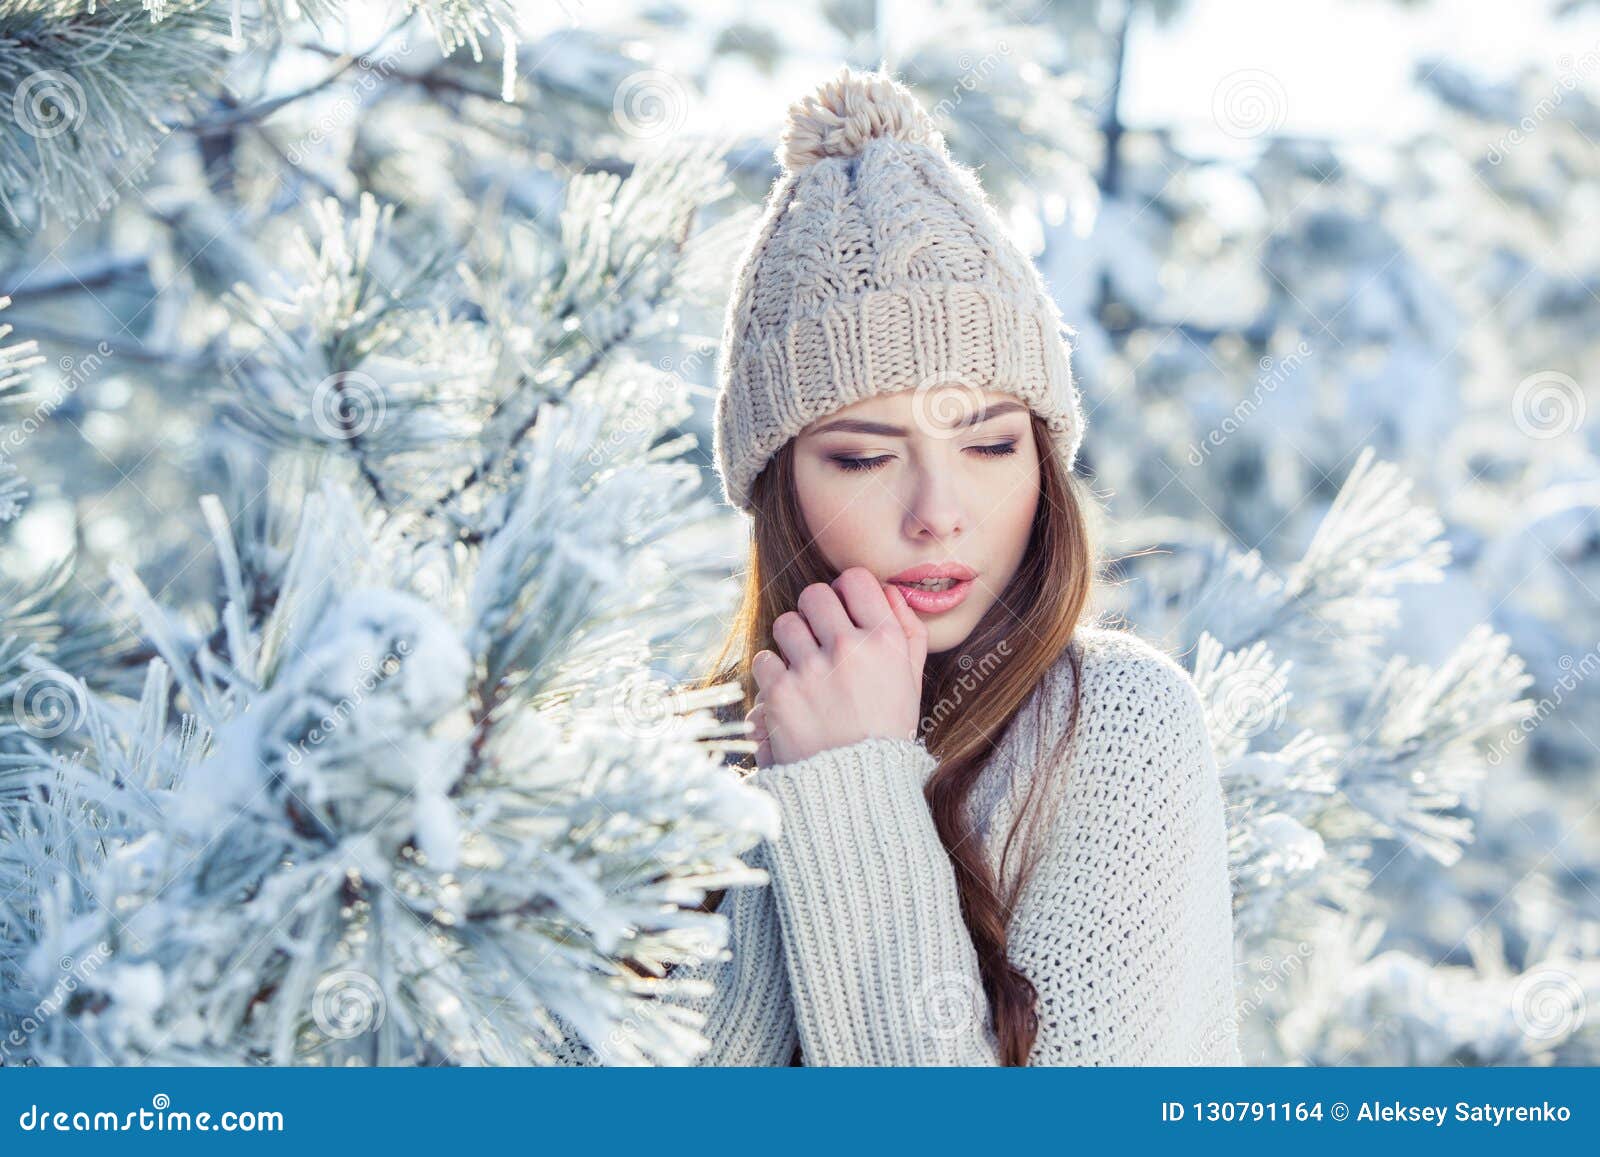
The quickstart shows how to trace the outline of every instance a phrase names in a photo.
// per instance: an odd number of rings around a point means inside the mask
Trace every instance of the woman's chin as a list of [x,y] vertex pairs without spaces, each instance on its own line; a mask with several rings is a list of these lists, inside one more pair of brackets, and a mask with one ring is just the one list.
[[964,622],[940,622],[925,618],[928,634],[928,654],[932,655],[951,650],[961,645],[971,633],[971,624]]

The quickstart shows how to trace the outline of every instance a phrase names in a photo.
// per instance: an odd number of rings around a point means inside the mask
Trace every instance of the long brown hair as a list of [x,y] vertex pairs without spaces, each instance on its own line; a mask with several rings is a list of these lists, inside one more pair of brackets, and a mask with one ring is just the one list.
[[[1071,710],[1061,746],[1072,743],[1078,718],[1081,659],[1072,639],[1089,603],[1095,567],[1079,483],[1051,450],[1050,431],[1036,414],[1032,423],[1040,461],[1040,500],[1024,558],[1004,591],[961,645],[926,658],[922,696],[922,735],[939,764],[924,790],[938,834],[954,866],[964,920],[977,953],[983,985],[996,1030],[1002,1065],[1025,1065],[1037,1033],[1036,989],[1006,957],[1009,917],[1041,849],[1033,846],[1022,872],[1009,872],[1007,861],[1019,831],[1041,832],[1043,811],[1035,799],[1060,795],[1040,790],[1042,776],[1035,775],[1003,846],[1000,874],[1008,880],[1003,895],[967,810],[967,799],[1004,733],[1064,652],[1072,666]],[[803,518],[792,477],[793,438],[770,461],[751,489],[755,513],[740,605],[710,672],[695,687],[738,682],[745,698],[723,714],[741,719],[753,706],[757,688],[750,670],[751,658],[763,648],[779,653],[770,630],[775,618],[794,607],[805,586],[837,577],[814,544]],[[1040,751],[1036,767],[1045,769],[1065,762]],[[1042,737],[1049,731],[1049,720],[1040,720],[1035,732]],[[975,669],[983,692],[973,695]]]

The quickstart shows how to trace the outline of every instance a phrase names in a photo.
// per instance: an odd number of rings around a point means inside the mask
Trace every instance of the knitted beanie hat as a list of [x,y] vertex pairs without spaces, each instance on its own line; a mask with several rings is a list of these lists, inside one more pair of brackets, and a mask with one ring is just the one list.
[[[866,397],[917,389],[918,415],[939,411],[938,429],[952,424],[951,399],[969,412],[978,408],[980,389],[1012,394],[1047,421],[1055,451],[1069,472],[1082,439],[1084,418],[1070,369],[1071,335],[1033,262],[1013,244],[972,171],[952,158],[934,122],[904,85],[883,72],[844,69],[791,108],[777,153],[781,168],[753,243],[742,261],[724,322],[712,451],[727,502],[752,513],[751,484],[783,444],[815,420]],[[964,391],[935,397],[930,392],[950,385]]]

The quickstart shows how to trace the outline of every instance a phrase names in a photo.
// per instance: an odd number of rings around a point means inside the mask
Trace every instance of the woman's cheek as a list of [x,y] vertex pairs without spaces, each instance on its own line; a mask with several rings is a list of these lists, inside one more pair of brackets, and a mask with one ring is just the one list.
[[819,513],[819,521],[812,524],[823,528],[815,538],[825,557],[838,572],[860,564],[877,573],[887,560],[876,557],[886,545],[898,537],[901,509],[891,495],[881,489],[865,493],[859,488],[852,488],[850,493],[836,496]]
[[873,500],[859,494],[841,495],[823,513],[824,539],[830,548],[827,552],[831,560],[845,559],[839,569],[854,565],[863,549],[868,547],[872,541],[882,539],[887,532],[887,528],[875,525],[877,518],[872,510]]
[[802,491],[801,511],[808,528],[825,558],[839,570],[850,564],[841,560],[848,557],[850,543],[857,536],[852,525],[855,504],[853,495],[837,484],[820,482],[808,491]]

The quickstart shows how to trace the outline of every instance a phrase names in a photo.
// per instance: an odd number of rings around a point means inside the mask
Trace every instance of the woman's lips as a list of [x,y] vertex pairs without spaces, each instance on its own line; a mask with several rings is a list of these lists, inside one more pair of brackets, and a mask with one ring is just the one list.
[[939,614],[950,610],[961,604],[973,588],[973,579],[958,581],[947,589],[938,591],[928,590],[898,582],[893,583],[902,593],[908,605],[916,612],[923,614]]

